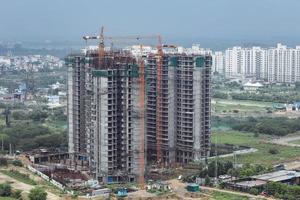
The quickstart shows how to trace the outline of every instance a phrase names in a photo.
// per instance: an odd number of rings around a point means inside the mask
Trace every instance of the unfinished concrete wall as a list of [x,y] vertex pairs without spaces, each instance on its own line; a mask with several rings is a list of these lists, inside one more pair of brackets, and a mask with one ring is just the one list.
[[103,182],[106,182],[106,178],[108,174],[108,152],[111,152],[111,149],[108,149],[108,124],[107,120],[108,110],[108,94],[107,77],[93,77],[93,88],[92,111],[92,128],[94,132],[93,135],[94,158],[93,162],[96,168],[96,177],[103,177]]
[[204,124],[202,120],[203,119],[202,110],[202,94],[203,96],[202,89],[202,68],[198,66],[197,67],[195,62],[194,64],[193,87],[194,104],[193,121],[193,141],[194,139],[193,147],[194,151],[193,156],[195,161],[199,161],[201,158],[201,150],[202,152],[201,141],[202,137],[200,136],[204,133],[201,131],[203,131],[202,127]]
[[70,154],[74,154],[75,151],[74,146],[74,135],[73,118],[73,76],[74,76],[72,67],[68,67],[67,82],[68,94],[67,99],[68,97],[68,103],[67,107],[68,115],[68,139],[69,137],[68,144],[68,151]]
[[168,57],[168,128],[168,137],[169,155],[168,162],[171,163],[175,163],[176,157],[175,152],[176,154],[176,136],[175,138],[176,131],[176,127],[175,123],[177,106],[176,105],[177,101],[176,100],[176,84],[175,84],[177,80],[176,77],[176,70],[178,63],[177,64],[178,60],[177,57]]

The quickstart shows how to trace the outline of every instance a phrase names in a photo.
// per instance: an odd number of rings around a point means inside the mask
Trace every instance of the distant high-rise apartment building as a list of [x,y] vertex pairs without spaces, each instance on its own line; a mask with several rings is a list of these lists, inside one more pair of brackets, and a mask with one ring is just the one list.
[[212,54],[212,72],[217,72],[221,74],[224,74],[225,73],[224,69],[225,71],[225,59],[224,55],[225,56],[223,52],[221,51],[217,51]]
[[286,45],[278,44],[276,48],[271,48],[267,50],[267,75],[266,77],[269,82],[274,83],[292,83],[299,82],[300,80],[299,78],[300,74],[300,48],[298,45],[295,49],[289,48]]
[[[103,60],[99,59],[98,49],[86,48],[83,53],[76,55],[69,55],[68,60],[68,109],[69,151],[71,155],[89,160],[91,173],[94,177],[103,182],[136,181],[140,176],[144,176],[145,164],[149,163],[167,166],[174,164],[184,164],[191,161],[205,159],[210,153],[210,131],[211,66],[212,60],[209,52],[196,47],[186,49],[182,48],[170,49],[165,49],[161,61],[155,49],[143,47],[143,60],[138,56],[140,47],[116,51],[106,51]],[[162,71],[158,74],[158,64]],[[140,70],[143,64],[144,71]]]
[[234,47],[230,49],[227,49],[225,52],[225,76],[230,76],[230,77],[239,75],[241,72],[241,51],[242,51],[241,47]]
[[[256,47],[248,48],[236,47],[230,48],[226,50],[224,58],[225,60],[224,73],[226,77],[247,77],[252,78],[258,80],[263,80],[272,83],[294,83],[300,81],[299,76],[300,78],[299,62],[300,58],[299,55],[300,47],[298,46],[293,49],[279,43],[276,48],[266,48]],[[213,66],[217,65],[217,60],[213,59]]]

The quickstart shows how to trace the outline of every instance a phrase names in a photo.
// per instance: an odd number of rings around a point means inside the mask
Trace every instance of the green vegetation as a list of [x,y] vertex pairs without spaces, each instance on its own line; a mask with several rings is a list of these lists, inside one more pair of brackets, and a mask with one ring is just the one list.
[[278,149],[273,147],[274,148],[269,149],[268,153],[269,152],[271,154],[278,154],[279,152],[279,150]]
[[[0,138],[4,143],[4,148],[7,152],[9,148],[9,144],[13,145],[14,149],[25,151],[40,148],[55,148],[66,149],[67,144],[66,121],[66,116],[63,108],[52,109],[50,110],[44,107],[38,106],[32,107],[24,107],[21,109],[12,109],[11,113],[11,125],[8,127],[4,125],[0,125]],[[4,118],[4,115],[0,116],[0,120]]]
[[0,166],[7,166],[8,165],[8,161],[7,158],[1,157],[0,158]]
[[36,182],[29,177],[29,174],[25,174],[20,172],[16,170],[1,170],[0,172],[4,174],[21,182],[32,185],[36,185]]
[[11,164],[15,166],[22,167],[23,165],[21,160],[16,159],[14,160],[13,161],[12,159]]
[[296,144],[300,145],[300,140],[292,140],[294,141],[290,141],[289,143]]
[[[57,82],[59,82],[65,84],[66,82],[66,72],[68,71],[63,68],[59,69],[58,68],[54,69],[47,69],[49,70],[42,69],[38,72],[35,72],[34,75],[35,81],[35,85],[36,85],[42,88],[44,87],[48,87],[48,86]],[[4,74],[0,75],[0,85],[9,89],[9,91],[12,91],[17,88],[20,83],[20,81],[25,82],[26,78],[26,73],[22,71],[14,71],[12,72],[7,72]]]
[[8,197],[0,197],[0,200],[18,200],[16,198]]
[[[282,146],[278,145],[277,147],[279,154],[270,154],[269,151],[275,145],[264,142],[266,140],[271,140],[270,136],[264,135],[260,135],[255,138],[253,133],[240,132],[236,131],[227,131],[225,132],[220,132],[212,134],[212,141],[216,141],[216,137],[219,144],[233,144],[238,146],[241,145],[248,146],[257,149],[258,151],[248,154],[236,155],[237,163],[244,163],[261,164],[266,166],[281,163],[293,159],[297,158],[300,154],[300,148],[296,147]],[[221,160],[228,160],[228,159],[232,160],[234,158],[218,158]]]
[[31,200],[46,200],[47,198],[47,194],[43,188],[39,187],[34,187],[36,188],[31,189],[29,194],[28,197]]
[[249,200],[250,198],[243,196],[235,194],[232,194],[220,192],[213,192],[212,197],[215,200]]
[[[184,176],[182,180],[185,182],[195,182],[196,177],[205,178],[205,185],[209,186],[213,185],[210,178],[226,174],[232,175],[230,176],[240,178],[245,178],[251,176],[269,172],[274,170],[272,166],[270,165],[268,166],[264,164],[251,164],[247,163],[242,166],[243,167],[238,168],[234,168],[233,163],[232,161],[226,160],[217,160],[219,161],[214,160],[210,160],[207,166],[206,166],[202,164],[198,165],[199,169],[199,173],[194,174],[190,175]],[[217,166],[217,171],[216,169]]]
[[281,199],[292,200],[296,200],[300,199],[300,186],[295,186],[279,183],[275,182],[271,182],[266,185],[266,192],[267,194],[275,197],[276,198]]
[[14,200],[21,199],[21,195],[22,191],[20,190],[12,190],[12,188],[10,184],[8,183],[4,183],[0,184],[0,200]]
[[289,102],[291,103],[300,100],[300,94],[299,92],[300,84],[296,83],[294,87],[287,85],[267,85],[263,88],[259,88],[256,92],[249,92],[244,90],[242,84],[237,82],[232,82],[223,78],[218,77],[214,77],[213,84],[213,95],[212,93],[213,98],[240,100],[248,100],[260,102],[268,102],[285,103]]
[[13,191],[11,195],[11,197],[15,198],[16,199],[21,199],[22,197],[21,198],[22,194],[22,190],[19,190],[17,189]]
[[254,195],[258,195],[259,194],[259,190],[256,188],[251,188],[249,191],[250,194]]
[[12,192],[11,189],[11,185],[7,183],[2,183],[4,184],[0,184],[0,196],[5,197],[6,197],[10,196]]
[[299,92],[295,91],[294,92],[288,91],[289,92],[284,91],[278,92],[274,92],[274,93],[267,90],[268,91],[262,91],[259,93],[252,93],[248,92],[240,93],[232,93],[231,95],[232,99],[239,100],[249,100],[258,101],[269,102],[288,103],[286,102],[292,103],[300,100],[300,96]]
[[227,124],[234,130],[241,131],[250,132],[269,135],[284,136],[291,133],[296,133],[294,132],[300,131],[300,118],[292,119],[287,118],[283,117],[269,118],[271,117],[261,117],[255,118],[251,117],[243,118],[236,119],[238,118],[226,117],[223,118],[219,117],[214,117],[215,122],[214,122],[213,126],[216,124]]
[[237,100],[217,99],[213,99],[212,106],[213,106],[213,110],[217,113],[228,113],[232,112],[241,113],[247,113],[252,112],[250,113],[257,112],[255,113],[262,112],[266,112],[272,108],[272,103],[268,102],[261,102],[246,100]]

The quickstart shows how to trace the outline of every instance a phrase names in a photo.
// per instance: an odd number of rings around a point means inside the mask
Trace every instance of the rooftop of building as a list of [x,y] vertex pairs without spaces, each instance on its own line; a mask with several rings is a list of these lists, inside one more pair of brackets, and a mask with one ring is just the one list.
[[244,187],[242,188],[247,187],[251,188],[253,187],[265,185],[267,182],[268,181],[260,180],[248,180],[250,181],[246,181],[236,182],[235,185],[239,187]]
[[[211,55],[212,51],[209,49],[203,48],[199,46],[201,45],[195,44],[188,48],[186,48],[181,46],[177,46],[171,45],[173,47],[164,47],[163,50],[165,54],[177,54],[196,55]],[[129,52],[134,56],[144,55],[151,54],[156,54],[157,52],[157,48],[152,46],[146,46],[148,45],[143,46],[139,45],[131,45],[133,46],[128,46],[123,48],[119,48],[118,50],[120,50],[123,52]],[[98,46],[88,46],[81,50],[81,53],[86,54],[89,52],[97,52],[98,50]],[[105,47],[105,51],[109,52],[110,51],[112,50],[111,47]],[[117,50],[117,49],[114,49],[114,51]]]
[[248,82],[246,83],[242,86],[251,87],[263,87],[263,84],[262,84],[258,82],[252,83],[253,82]]
[[300,177],[300,172],[285,170],[279,170],[281,171],[277,171],[260,175],[252,176],[251,178],[259,180],[270,181],[275,182],[279,182],[296,178]]

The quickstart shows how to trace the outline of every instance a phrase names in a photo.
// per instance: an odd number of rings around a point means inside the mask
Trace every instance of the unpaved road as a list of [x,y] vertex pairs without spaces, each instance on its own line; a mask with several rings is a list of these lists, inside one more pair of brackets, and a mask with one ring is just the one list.
[[[29,193],[29,192],[34,186],[27,184],[24,183],[16,180],[0,172],[0,183],[9,182],[11,183],[11,185],[13,188],[22,190],[27,193]],[[58,196],[54,194],[47,191],[48,194],[47,197],[48,200],[60,200],[62,199]]]
[[296,147],[300,147],[300,144],[296,144],[290,143],[291,141],[300,140],[300,135],[296,136],[290,136],[278,138],[274,139],[270,141],[266,141],[266,142],[280,145],[289,146]]

